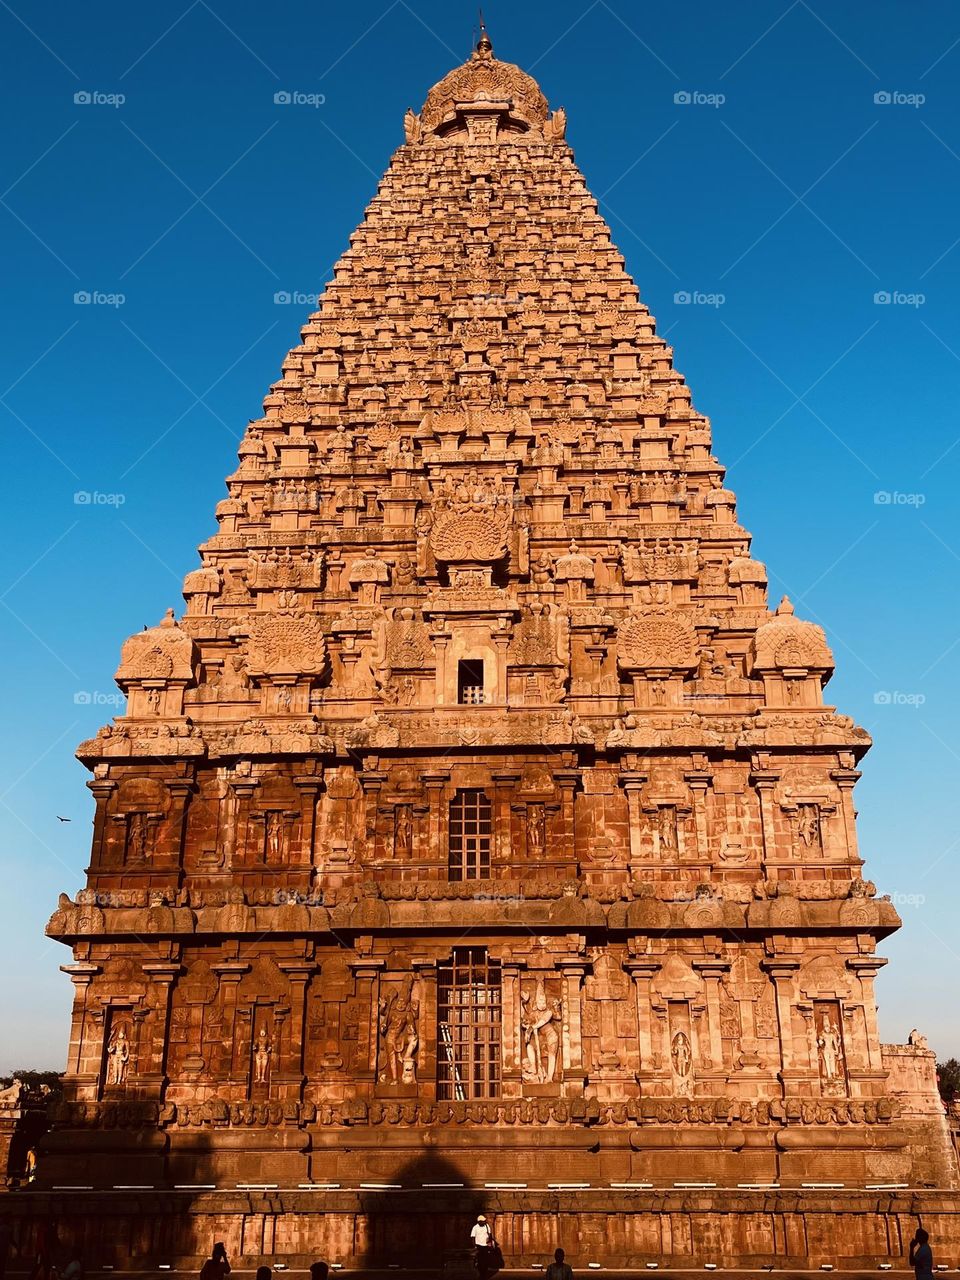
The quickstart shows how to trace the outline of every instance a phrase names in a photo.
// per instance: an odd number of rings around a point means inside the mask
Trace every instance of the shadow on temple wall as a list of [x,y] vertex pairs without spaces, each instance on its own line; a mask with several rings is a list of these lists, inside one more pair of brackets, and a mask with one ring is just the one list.
[[473,1266],[470,1232],[479,1214],[489,1212],[490,1196],[486,1190],[470,1186],[471,1173],[441,1153],[427,1153],[400,1166],[389,1181],[402,1187],[402,1191],[361,1191],[360,1210],[366,1221],[365,1249],[358,1249],[358,1260],[362,1266],[377,1267],[396,1265],[406,1268],[443,1273],[451,1278],[466,1275],[477,1276]]
[[[191,1212],[206,1183],[217,1184],[216,1143],[206,1130],[187,1131],[169,1142],[169,1134],[151,1134],[148,1139],[138,1130],[115,1129],[65,1132],[54,1128],[40,1144],[34,1182],[0,1197],[0,1227],[6,1225],[19,1249],[18,1268],[28,1270],[43,1252],[60,1273],[72,1261],[79,1260],[87,1272],[104,1268],[153,1267],[163,1262],[206,1259],[214,1242],[205,1218]],[[229,1253],[238,1253],[242,1243],[239,1225],[224,1228]],[[179,1183],[183,1186],[172,1201],[168,1193]]]

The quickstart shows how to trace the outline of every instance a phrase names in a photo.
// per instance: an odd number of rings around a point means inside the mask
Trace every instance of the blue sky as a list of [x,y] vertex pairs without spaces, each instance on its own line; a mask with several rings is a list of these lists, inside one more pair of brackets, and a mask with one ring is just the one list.
[[[632,272],[714,429],[716,446],[776,595],[788,590],[801,614],[824,624],[839,663],[829,697],[875,735],[857,792],[866,872],[898,902],[906,928],[881,949],[892,961],[878,982],[882,1036],[896,1041],[918,1024],[941,1055],[960,1054],[956,999],[957,779],[957,461],[960,130],[955,87],[960,61],[960,11],[945,0],[875,0],[840,6],[786,0],[639,6],[624,0],[486,0],[485,13],[497,54],[535,73],[552,105],[567,107],[569,139]],[[0,419],[5,433],[5,553],[0,583],[6,714],[0,794],[6,892],[0,897],[2,1069],[63,1065],[71,984],[57,969],[69,956],[41,935],[58,893],[82,885],[93,809],[73,748],[107,719],[121,640],[181,602],[179,583],[208,535],[241,432],[273,378],[402,136],[402,113],[470,49],[476,9],[446,0],[380,0],[343,6],[199,0],[143,5],[2,2],[0,36],[9,55],[0,95],[7,127],[1,173]]]

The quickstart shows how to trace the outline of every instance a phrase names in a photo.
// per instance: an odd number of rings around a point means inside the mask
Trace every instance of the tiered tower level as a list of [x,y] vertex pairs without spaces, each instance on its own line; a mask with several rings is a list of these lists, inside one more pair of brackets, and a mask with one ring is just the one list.
[[79,749],[97,805],[88,887],[54,913],[48,933],[73,947],[75,998],[64,1104],[40,1164],[40,1182],[175,1183],[418,1181],[455,1182],[780,1182],[950,1181],[925,1046],[882,1048],[875,1007],[876,946],[900,921],[862,872],[852,796],[868,735],[823,700],[834,662],[823,632],[783,601],[774,609],[702,416],[624,265],[565,139],[565,122],[528,75],[494,57],[487,37],[405,120],[406,138],[243,442],[200,567],[185,577],[186,611],[128,639],[117,675],[128,710]]

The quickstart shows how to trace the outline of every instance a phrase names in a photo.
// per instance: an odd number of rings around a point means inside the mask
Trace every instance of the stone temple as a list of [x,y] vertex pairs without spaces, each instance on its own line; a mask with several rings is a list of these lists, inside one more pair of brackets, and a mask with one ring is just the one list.
[[195,1258],[222,1236],[234,1255],[388,1263],[459,1248],[479,1207],[493,1216],[507,1261],[527,1264],[563,1242],[576,1262],[823,1260],[899,1256],[921,1205],[932,1232],[956,1237],[956,1169],[926,1041],[882,1045],[876,1016],[877,947],[900,923],[863,871],[852,798],[868,735],[823,700],[834,661],[823,630],[768,593],[709,434],[565,142],[566,121],[525,72],[496,58],[485,33],[472,56],[429,91],[303,332],[245,436],[200,567],[185,576],[186,609],[125,641],[117,676],[128,710],[79,749],[97,805],[88,886],[56,909],[47,932],[72,949],[73,1012],[64,1096],[21,1211],[49,1209],[84,1240],[88,1257]]

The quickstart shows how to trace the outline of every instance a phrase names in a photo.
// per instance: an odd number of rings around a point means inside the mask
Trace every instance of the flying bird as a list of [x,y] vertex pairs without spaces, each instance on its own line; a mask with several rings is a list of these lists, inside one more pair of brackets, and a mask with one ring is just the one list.
[[63,823],[64,822],[71,822],[72,819],[58,815],[56,815],[59,821]]

